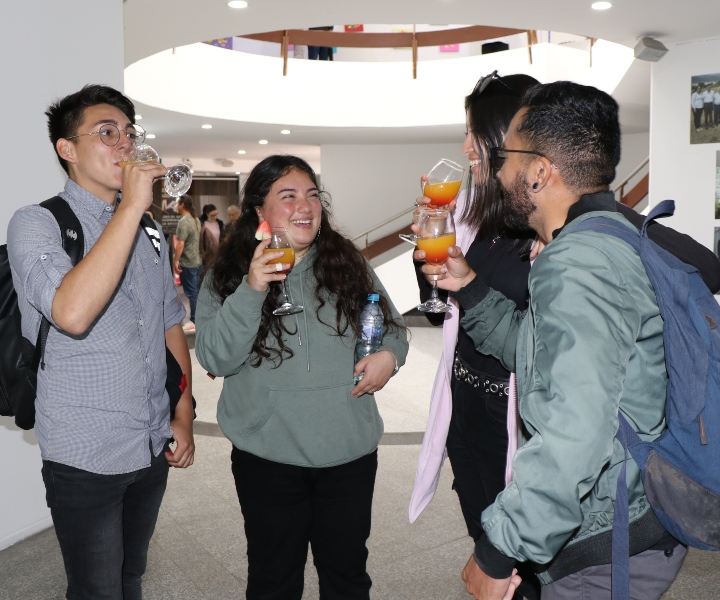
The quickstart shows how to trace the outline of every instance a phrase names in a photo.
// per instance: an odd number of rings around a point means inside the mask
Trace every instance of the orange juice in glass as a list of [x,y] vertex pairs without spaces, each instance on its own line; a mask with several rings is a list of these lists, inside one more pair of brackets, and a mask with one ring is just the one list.
[[461,180],[452,181],[433,183],[427,183],[423,189],[423,195],[431,199],[432,203],[428,206],[433,207],[438,207],[447,205],[456,198],[462,184]]
[[447,261],[449,257],[448,253],[448,249],[456,244],[456,234],[454,232],[434,237],[419,237],[417,241],[418,250],[425,251],[425,259],[427,263],[439,265]]
[[290,264],[291,267],[280,272],[284,273],[288,273],[292,268],[294,264],[295,260],[295,255],[294,248],[289,248],[286,247],[282,248],[266,248],[262,251],[265,253],[273,253],[281,252],[284,254],[281,257],[269,260],[267,264],[275,264],[279,263],[286,264]]

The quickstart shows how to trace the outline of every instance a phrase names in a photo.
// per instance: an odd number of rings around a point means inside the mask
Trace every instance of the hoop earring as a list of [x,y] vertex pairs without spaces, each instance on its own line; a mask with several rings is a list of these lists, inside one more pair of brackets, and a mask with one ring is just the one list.
[[316,238],[317,240],[320,236],[321,228],[321,224],[318,229],[317,236],[316,234]]

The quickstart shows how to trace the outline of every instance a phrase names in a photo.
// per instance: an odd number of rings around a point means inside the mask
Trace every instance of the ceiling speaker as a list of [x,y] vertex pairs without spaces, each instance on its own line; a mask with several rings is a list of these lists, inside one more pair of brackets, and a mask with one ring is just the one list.
[[668,51],[668,50],[662,43],[655,39],[650,37],[642,37],[634,49],[634,55],[637,59],[655,62],[660,60]]

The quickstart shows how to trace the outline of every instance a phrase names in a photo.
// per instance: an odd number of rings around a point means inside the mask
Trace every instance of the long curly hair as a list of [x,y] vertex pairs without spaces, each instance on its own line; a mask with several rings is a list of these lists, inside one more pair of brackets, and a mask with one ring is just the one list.
[[[333,335],[343,336],[350,332],[356,337],[360,332],[359,316],[367,301],[368,294],[375,292],[370,266],[355,245],[332,227],[329,194],[320,191],[322,210],[320,232],[312,244],[316,251],[312,268],[316,283],[314,294],[318,304],[316,314],[319,321],[330,329]],[[257,164],[250,173],[242,189],[241,215],[221,244],[213,265],[211,287],[223,303],[236,290],[249,270],[250,263],[258,243],[254,236],[259,224],[256,208],[263,206],[272,186],[277,180],[295,170],[307,174],[315,186],[318,187],[316,174],[307,162],[298,157],[290,155],[272,155]],[[291,358],[294,354],[283,341],[283,334],[294,335],[297,331],[289,330],[286,319],[275,316],[271,313],[280,303],[280,286],[272,285],[262,308],[260,327],[253,345],[252,367],[257,367],[265,360],[272,360],[278,368],[284,359]],[[404,325],[393,320],[388,300],[381,294],[379,303],[383,314],[386,332],[404,330]],[[320,317],[320,311],[327,303],[336,308],[335,323],[325,323]]]

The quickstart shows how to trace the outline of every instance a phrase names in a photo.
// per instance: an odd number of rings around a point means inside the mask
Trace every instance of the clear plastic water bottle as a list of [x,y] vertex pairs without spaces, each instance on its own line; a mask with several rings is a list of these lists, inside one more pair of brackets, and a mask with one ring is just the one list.
[[[379,350],[382,342],[384,321],[382,311],[379,305],[379,294],[368,294],[368,301],[360,315],[360,321],[361,331],[357,339],[355,349],[355,359],[354,364],[356,364],[363,358]],[[363,378],[364,371],[353,379],[356,384]]]

